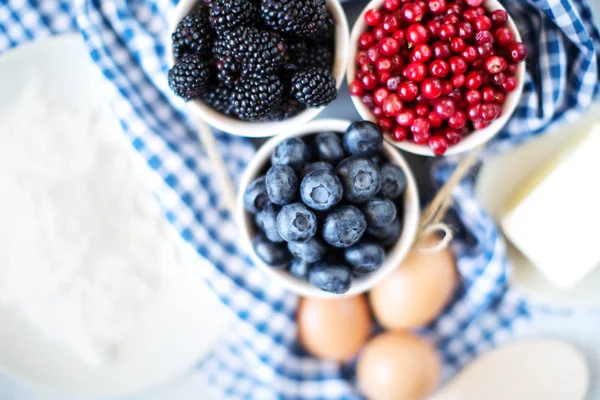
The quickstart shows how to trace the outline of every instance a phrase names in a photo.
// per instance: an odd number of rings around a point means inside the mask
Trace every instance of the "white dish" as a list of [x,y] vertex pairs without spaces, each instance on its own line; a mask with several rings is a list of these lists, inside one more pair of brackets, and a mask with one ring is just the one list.
[[[525,61],[518,64],[516,75],[517,81],[517,88],[512,92],[506,95],[505,102],[502,107],[503,112],[500,118],[496,119],[487,127],[466,136],[457,144],[449,146],[444,156],[454,155],[467,152],[487,142],[495,136],[507,123],[519,102],[523,90],[525,71]],[[346,78],[349,84],[354,80],[356,69],[355,61],[358,48],[358,38],[366,30],[367,26],[363,15],[369,10],[375,8],[379,9],[383,5],[383,0],[371,0],[358,18],[352,30],[350,38],[350,46]],[[409,141],[397,142],[392,140],[389,135],[385,135],[386,140],[393,145],[407,152],[427,156],[435,156],[429,146],[416,144]],[[376,123],[377,119],[368,107],[363,103],[359,97],[351,96],[352,101],[362,118]],[[487,10],[506,10],[497,0],[484,0],[483,5]],[[506,24],[513,33],[516,41],[521,41],[520,35],[510,15]]]
[[[165,285],[165,290],[153,300],[148,312],[140,316],[140,321],[128,337],[124,353],[114,365],[93,367],[83,362],[66,348],[42,337],[40,332],[9,309],[0,308],[0,370],[19,380],[23,380],[76,396],[118,396],[147,389],[178,376],[196,364],[224,332],[229,319],[228,313],[204,282],[200,272],[211,267],[180,239],[171,227],[165,229],[165,240],[173,240],[173,245],[181,248],[181,255],[185,261],[181,274]],[[43,40],[26,45],[4,55],[0,60],[0,77],[2,84],[0,95],[0,109],[10,104],[31,76],[40,76],[49,96],[59,105],[88,104],[92,107],[106,102],[106,90],[111,86],[103,85],[100,74],[90,61],[88,52],[78,34]],[[132,173],[144,177],[145,171],[134,169]],[[121,134],[118,123],[115,119],[115,134]]]
[[[476,187],[476,195],[486,211],[499,222],[504,205],[512,195],[528,178],[532,173],[562,150],[565,145],[572,141],[574,132],[593,121],[600,121],[597,114],[600,110],[600,105],[596,105],[576,124],[566,124],[557,128],[557,132],[549,132],[511,151],[492,158],[483,164]],[[561,307],[600,307],[600,268],[596,268],[574,287],[568,290],[561,290],[550,283],[539,270],[535,267],[516,249],[508,242],[508,254],[515,267],[511,284],[523,293],[535,300],[549,305]],[[548,220],[549,228],[552,220]],[[561,211],[568,212],[568,208]]]
[[255,233],[253,218],[244,208],[243,201],[243,196],[245,189],[261,172],[270,159],[271,155],[278,144],[291,137],[301,137],[327,131],[343,133],[351,125],[349,121],[331,119],[314,121],[288,133],[276,136],[263,144],[244,172],[240,184],[240,189],[237,202],[236,213],[238,224],[242,231],[241,239],[244,245],[248,250],[254,262],[258,266],[279,284],[301,296],[316,298],[338,298],[357,295],[367,291],[388,274],[400,265],[410,250],[416,238],[420,214],[418,189],[412,171],[402,155],[390,145],[384,142],[384,153],[391,163],[400,166],[404,172],[407,179],[407,184],[404,195],[402,230],[400,238],[394,246],[386,255],[384,263],[378,270],[363,277],[354,279],[350,288],[345,294],[334,294],[323,291],[309,283],[294,277],[287,271],[266,265],[253,251],[252,243]]
[[[253,122],[243,121],[234,117],[230,117],[218,112],[200,100],[195,100],[188,103],[190,107],[196,114],[210,125],[220,130],[236,135],[248,137],[267,137],[286,132],[310,121],[316,117],[326,107],[308,108],[297,115],[284,121],[264,122]],[[326,0],[327,6],[333,16],[336,26],[334,64],[332,74],[336,80],[336,85],[338,92],[344,79],[349,48],[349,30],[346,16],[338,0]],[[181,0],[176,7],[170,19],[170,24],[167,51],[170,67],[175,63],[173,55],[170,34],[175,31],[178,24],[200,0]]]

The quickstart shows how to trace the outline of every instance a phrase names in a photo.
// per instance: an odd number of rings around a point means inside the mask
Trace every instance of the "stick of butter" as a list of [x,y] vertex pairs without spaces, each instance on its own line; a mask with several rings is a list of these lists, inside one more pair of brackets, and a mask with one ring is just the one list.
[[588,133],[578,139],[555,159],[536,174],[516,193],[508,204],[501,220],[501,225],[506,236],[552,283],[561,288],[567,289],[573,286],[587,274],[600,264],[600,124],[592,127]]

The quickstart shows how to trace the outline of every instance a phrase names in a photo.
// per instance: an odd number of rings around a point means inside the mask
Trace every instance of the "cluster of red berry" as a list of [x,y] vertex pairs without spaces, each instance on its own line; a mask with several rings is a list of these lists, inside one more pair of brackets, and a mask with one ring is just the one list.
[[370,9],[364,16],[368,29],[359,38],[356,60],[357,68],[355,79],[349,86],[350,95],[360,97],[378,119],[379,126],[397,141],[411,140],[417,144],[429,145],[435,155],[444,155],[449,145],[457,144],[471,130],[483,129],[500,116],[506,93],[513,91],[517,86],[515,75],[518,63],[527,57],[527,47],[522,43],[515,41],[513,33],[506,25],[508,14],[502,10],[488,12],[481,6],[482,0],[384,0],[382,9]]

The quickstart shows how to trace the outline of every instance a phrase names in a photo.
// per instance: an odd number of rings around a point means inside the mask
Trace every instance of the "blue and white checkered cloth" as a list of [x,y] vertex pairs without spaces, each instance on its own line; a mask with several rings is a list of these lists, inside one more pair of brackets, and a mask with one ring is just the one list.
[[[150,171],[164,183],[156,192],[168,219],[191,245],[214,266],[208,275],[209,285],[237,315],[236,335],[223,340],[198,367],[198,379],[203,379],[214,392],[214,399],[235,398],[270,399],[280,398],[327,399],[347,399],[360,398],[353,384],[353,363],[342,365],[317,360],[304,353],[296,343],[295,312],[298,299],[274,285],[253,265],[238,246],[234,222],[217,200],[219,185],[197,138],[183,102],[168,90],[166,76],[168,69],[165,53],[169,17],[177,0],[100,1],[30,0],[4,0],[0,6],[0,54],[13,47],[48,35],[80,31],[93,59],[115,90],[112,106],[133,146],[147,162]],[[504,4],[515,20],[530,51],[523,97],[511,121],[488,149],[486,156],[522,143],[559,122],[573,119],[600,96],[599,67],[600,38],[593,24],[590,11],[584,0],[503,0]],[[476,356],[509,338],[516,323],[527,320],[533,307],[506,286],[510,270],[504,243],[494,223],[474,199],[475,176],[470,176],[454,191],[455,212],[463,228],[454,249],[463,284],[453,301],[439,318],[421,332],[436,344],[444,363],[444,376],[448,377]],[[236,180],[255,151],[249,140],[219,133],[217,139],[231,176]],[[434,170],[434,178],[441,182],[450,175],[453,164],[443,160]]]

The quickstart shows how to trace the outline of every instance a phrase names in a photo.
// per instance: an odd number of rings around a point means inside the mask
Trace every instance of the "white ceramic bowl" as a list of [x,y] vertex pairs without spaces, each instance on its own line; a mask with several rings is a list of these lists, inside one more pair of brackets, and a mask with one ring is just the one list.
[[390,162],[401,167],[407,177],[407,184],[404,196],[402,231],[399,241],[387,253],[383,264],[378,270],[363,277],[355,277],[349,290],[343,294],[332,294],[321,290],[308,282],[296,278],[283,269],[274,268],[264,263],[255,253],[252,248],[252,241],[255,235],[255,227],[252,215],[245,211],[243,204],[243,194],[247,186],[259,176],[269,162],[271,155],[278,144],[291,137],[302,137],[325,131],[344,132],[351,123],[344,120],[328,119],[315,121],[300,127],[295,130],[272,138],[263,144],[247,168],[242,178],[236,208],[236,216],[241,235],[241,240],[251,255],[253,262],[277,282],[296,294],[307,297],[318,298],[337,298],[356,295],[367,291],[399,265],[404,259],[411,248],[416,237],[420,212],[418,189],[411,170],[404,158],[397,150],[388,144],[384,142],[384,153]]
[[[220,130],[236,135],[248,137],[267,137],[287,131],[314,119],[325,107],[315,108],[308,108],[297,115],[286,120],[269,122],[255,122],[243,121],[237,118],[226,116],[199,100],[190,101],[190,107],[199,117],[210,125]],[[326,0],[326,4],[334,19],[336,27],[335,40],[335,55],[332,73],[336,80],[338,91],[343,81],[350,46],[348,22],[339,0]],[[170,34],[175,31],[177,25],[201,0],[180,0],[171,16],[167,50],[167,55],[171,66],[175,61],[173,55]]]
[[[506,95],[505,101],[502,107],[503,112],[501,117],[493,121],[489,126],[484,129],[476,131],[466,136],[457,145],[450,145],[445,155],[453,155],[467,152],[493,138],[504,126],[510,118],[520,100],[523,90],[525,71],[525,61],[518,64],[516,75],[517,87],[513,92]],[[346,76],[348,83],[353,82],[356,71],[355,57],[358,51],[358,38],[367,28],[363,15],[369,10],[374,8],[378,9],[382,8],[383,0],[372,0],[367,5],[356,21],[351,33],[349,58]],[[393,145],[408,152],[426,156],[436,156],[427,145],[419,145],[409,141],[395,142],[386,134],[386,140]],[[351,96],[353,102],[359,114],[364,119],[376,122],[376,118],[368,107],[364,105],[359,97]],[[507,11],[497,0],[483,0],[483,7],[487,10],[492,11],[500,9]],[[514,34],[515,40],[521,41],[520,35],[510,15],[506,25]]]

